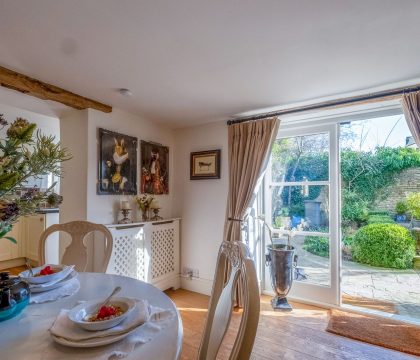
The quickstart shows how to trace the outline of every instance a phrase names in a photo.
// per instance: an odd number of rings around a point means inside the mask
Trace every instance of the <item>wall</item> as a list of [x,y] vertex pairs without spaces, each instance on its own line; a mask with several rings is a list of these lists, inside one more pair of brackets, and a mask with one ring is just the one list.
[[[0,114],[3,114],[5,119],[7,120],[9,124],[13,122],[18,117],[26,118],[29,122],[37,124],[38,129],[41,129],[43,133],[47,135],[51,135],[55,136],[58,141],[60,138],[60,123],[58,118],[43,115],[29,111],[7,105],[3,104],[0,104]],[[3,129],[0,133],[0,137],[4,137],[5,131],[7,129]]]
[[[62,144],[72,150],[73,159],[64,164],[65,175],[62,181],[63,195],[65,199],[62,206],[62,213],[61,222],[65,221],[85,219],[94,222],[105,224],[115,223],[118,219],[120,202],[128,199],[132,204],[133,211],[131,215],[134,221],[138,221],[140,217],[136,210],[136,204],[133,196],[110,195],[97,195],[97,188],[99,149],[98,129],[102,128],[136,137],[140,140],[152,141],[157,143],[161,143],[169,147],[170,154],[169,185],[169,195],[163,195],[155,196],[162,208],[161,213],[162,217],[172,217],[172,201],[174,190],[173,183],[174,175],[173,146],[174,140],[173,131],[131,114],[115,109],[109,114],[90,109],[82,111],[71,111],[61,117],[62,133]],[[140,159],[138,150],[137,157],[137,173],[138,188],[140,183]]]
[[[115,223],[121,200],[130,200],[134,210],[132,214],[134,219],[140,220],[140,214],[136,210],[136,205],[132,196],[97,195],[96,190],[98,174],[98,153],[99,145],[97,133],[99,128],[104,128],[113,131],[132,136],[137,137],[140,145],[141,140],[151,141],[162,144],[169,147],[169,195],[155,195],[155,197],[162,208],[160,214],[162,217],[167,218],[172,216],[172,202],[174,191],[174,179],[176,175],[174,169],[174,136],[172,130],[155,124],[150,121],[117,109],[113,109],[112,113],[108,114],[94,110],[89,109],[88,133],[88,146],[87,150],[88,164],[87,193],[87,217],[89,221],[101,223]],[[140,153],[138,150],[137,157],[137,187],[140,188]]]
[[376,201],[375,209],[387,211],[391,213],[391,214],[395,214],[395,206],[397,202],[406,198],[408,194],[415,192],[420,192],[420,167],[413,168],[407,169],[400,173],[396,178],[394,183],[390,186],[383,190],[379,196],[379,200]]
[[[176,175],[175,182],[174,215],[182,218],[181,225],[181,268],[188,267],[199,270],[199,278],[191,280],[182,278],[182,288],[203,293],[210,295],[219,246],[222,240],[228,189],[227,128],[226,122],[175,130],[175,151]],[[190,152],[208,150],[221,149],[221,179],[205,180],[190,180]]]

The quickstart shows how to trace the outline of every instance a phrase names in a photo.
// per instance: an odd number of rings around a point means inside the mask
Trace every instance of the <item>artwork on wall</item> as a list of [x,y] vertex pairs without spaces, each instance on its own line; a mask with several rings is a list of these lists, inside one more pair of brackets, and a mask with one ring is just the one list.
[[165,146],[151,142],[141,141],[141,193],[158,195],[163,194],[169,194],[169,148]]
[[209,150],[211,151],[192,152],[190,160],[190,180],[211,179],[220,179],[220,150]]
[[116,195],[129,194],[133,195],[137,194],[137,138],[99,128],[99,133],[99,178],[97,192],[102,195]]

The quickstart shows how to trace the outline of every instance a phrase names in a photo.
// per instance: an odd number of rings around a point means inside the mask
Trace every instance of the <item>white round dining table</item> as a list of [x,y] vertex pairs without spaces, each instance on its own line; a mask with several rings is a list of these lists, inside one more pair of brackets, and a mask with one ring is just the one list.
[[98,273],[79,273],[80,289],[76,294],[50,302],[39,304],[31,304],[26,307],[23,312],[14,318],[0,322],[0,360],[36,360],[41,359],[46,348],[53,341],[48,330],[51,326],[61,309],[69,309],[73,307],[80,301],[102,298],[106,298],[116,286],[121,286],[121,290],[118,296],[130,297],[147,300],[151,305],[165,309],[173,310],[176,316],[171,319],[170,323],[153,337],[151,341],[138,345],[126,359],[157,360],[171,360],[179,358],[182,344],[182,321],[174,304],[166,294],[150,284],[135,279],[117,275]]

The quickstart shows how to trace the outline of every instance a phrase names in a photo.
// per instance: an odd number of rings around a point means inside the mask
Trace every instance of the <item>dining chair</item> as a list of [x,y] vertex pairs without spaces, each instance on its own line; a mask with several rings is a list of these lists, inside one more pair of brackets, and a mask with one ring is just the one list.
[[216,359],[218,352],[229,326],[235,301],[236,284],[240,281],[242,282],[241,292],[243,303],[243,312],[238,332],[230,355],[228,360],[245,360],[250,358],[255,338],[258,325],[260,309],[260,298],[256,272],[254,262],[250,257],[248,247],[240,242],[230,242],[224,241],[220,247],[213,286],[206,323],[199,350],[198,360],[212,360]]
[[95,231],[104,234],[105,250],[99,272],[106,272],[107,267],[111,256],[113,244],[113,238],[111,233],[104,225],[92,223],[87,221],[73,221],[62,224],[55,224],[47,228],[41,235],[39,245],[39,259],[41,265],[45,264],[45,244],[48,237],[54,232],[61,231],[69,234],[71,238],[71,243],[65,249],[61,262],[62,264],[71,265],[75,265],[75,269],[79,272],[82,272],[86,270],[88,263],[87,247],[85,245],[84,240],[87,235]]

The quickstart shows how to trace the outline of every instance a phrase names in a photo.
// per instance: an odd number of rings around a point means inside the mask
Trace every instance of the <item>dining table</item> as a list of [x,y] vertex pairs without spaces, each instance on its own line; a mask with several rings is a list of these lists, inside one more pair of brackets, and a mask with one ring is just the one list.
[[62,309],[71,309],[82,301],[105,299],[117,285],[122,288],[118,296],[147,300],[150,305],[167,310],[171,310],[174,315],[165,327],[158,331],[154,337],[146,343],[138,344],[126,359],[159,360],[174,360],[179,358],[182,345],[182,322],[178,310],[170,298],[162,291],[152,285],[136,279],[123,276],[110,274],[81,272],[78,276],[80,287],[79,291],[73,295],[45,303],[28,305],[18,316],[0,323],[0,359],[33,360],[42,360],[48,346],[54,346],[56,351],[61,351],[68,354],[76,349],[78,352],[86,350],[69,348],[62,345],[54,344],[49,331],[57,316]]

